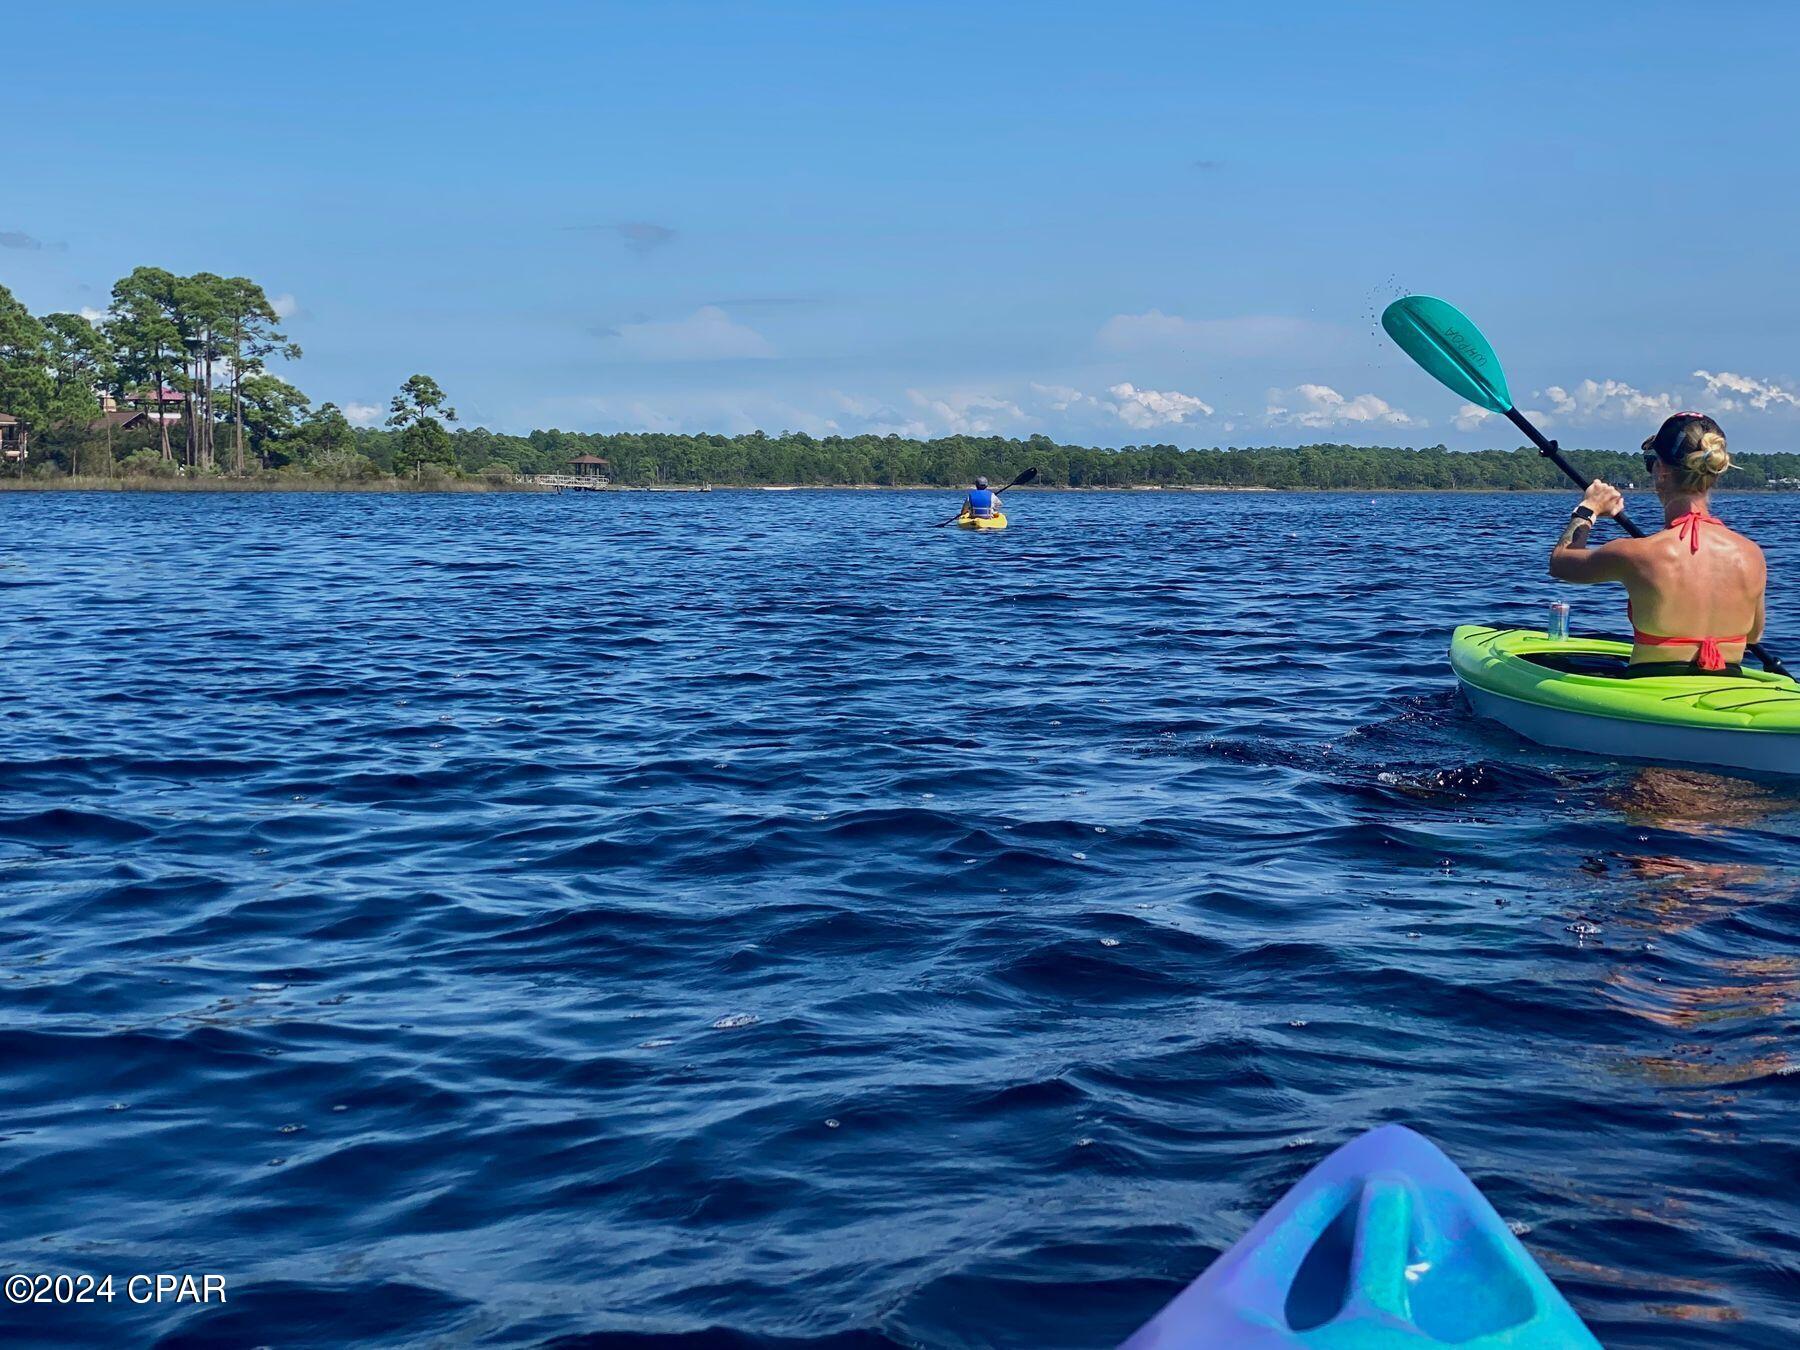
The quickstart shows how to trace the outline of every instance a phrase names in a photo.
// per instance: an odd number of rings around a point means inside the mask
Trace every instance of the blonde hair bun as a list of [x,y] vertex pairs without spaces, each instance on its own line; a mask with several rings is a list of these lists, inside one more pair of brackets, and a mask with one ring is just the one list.
[[1688,453],[1683,460],[1684,469],[1695,478],[1715,479],[1731,468],[1732,462],[1724,436],[1721,431],[1708,429],[1699,438],[1699,448]]
[[1733,466],[1723,431],[1711,416],[1697,412],[1678,412],[1667,417],[1656,434],[1643,442],[1642,449],[1674,474],[1680,489],[1690,492],[1709,492],[1718,478]]

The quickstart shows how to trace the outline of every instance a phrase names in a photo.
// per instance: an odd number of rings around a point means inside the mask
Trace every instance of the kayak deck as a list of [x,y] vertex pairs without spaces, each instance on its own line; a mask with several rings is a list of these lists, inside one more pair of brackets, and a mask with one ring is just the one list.
[[1416,1350],[1452,1344],[1467,1350],[1599,1350],[1599,1343],[1473,1183],[1435,1145],[1407,1128],[1391,1124],[1367,1133],[1333,1153],[1304,1177],[1247,1234],[1120,1348],[1128,1350]]
[[976,517],[966,513],[959,516],[956,523],[960,528],[979,530],[999,530],[1007,528],[1007,516],[998,512],[994,515],[986,518]]

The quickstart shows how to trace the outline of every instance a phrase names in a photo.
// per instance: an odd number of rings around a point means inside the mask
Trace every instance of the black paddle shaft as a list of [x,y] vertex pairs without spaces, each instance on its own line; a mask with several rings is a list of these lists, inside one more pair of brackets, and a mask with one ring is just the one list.
[[[1549,459],[1578,486],[1585,491],[1592,481],[1570,464],[1555,441],[1545,438],[1529,420],[1515,408],[1509,408],[1506,414],[1510,421],[1530,439],[1542,456]],[[1780,660],[1760,643],[1748,643],[1747,648],[1769,672],[1788,677],[1789,672]],[[1612,518],[1632,537],[1644,538],[1646,533],[1621,511]]]
[[[1557,443],[1544,437],[1531,422],[1513,407],[1507,411],[1507,416],[1538,448],[1542,456],[1549,459],[1584,492],[1593,482],[1568,462]],[[1647,533],[1622,512],[1613,517],[1628,534],[1642,539]]]

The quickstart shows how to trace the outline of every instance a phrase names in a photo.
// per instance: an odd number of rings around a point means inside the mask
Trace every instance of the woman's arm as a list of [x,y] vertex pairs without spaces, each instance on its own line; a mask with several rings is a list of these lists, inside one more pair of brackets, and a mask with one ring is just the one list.
[[1578,510],[1570,519],[1552,552],[1549,563],[1550,574],[1557,579],[1577,584],[1586,584],[1624,580],[1627,570],[1624,555],[1626,541],[1618,541],[1590,550],[1588,544],[1594,517],[1616,515],[1624,506],[1623,495],[1609,484],[1596,479],[1589,487]]

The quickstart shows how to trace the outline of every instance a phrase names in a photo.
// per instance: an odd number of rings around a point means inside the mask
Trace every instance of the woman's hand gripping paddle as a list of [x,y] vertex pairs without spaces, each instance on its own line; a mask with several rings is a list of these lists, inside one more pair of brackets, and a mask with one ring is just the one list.
[[[1513,404],[1501,364],[1491,345],[1470,320],[1448,302],[1429,296],[1406,296],[1387,306],[1381,324],[1392,339],[1430,375],[1472,404],[1507,417],[1549,459],[1584,491],[1592,482],[1569,463],[1554,440],[1546,439]],[[1771,672],[1784,676],[1789,673],[1779,659],[1759,643],[1750,643],[1747,649]],[[1621,512],[1613,518],[1630,534],[1642,538],[1645,532]]]

